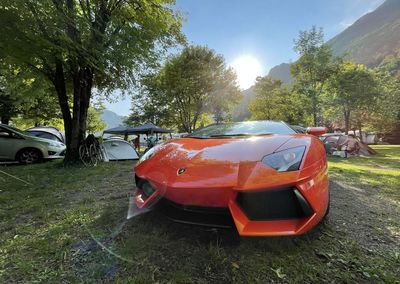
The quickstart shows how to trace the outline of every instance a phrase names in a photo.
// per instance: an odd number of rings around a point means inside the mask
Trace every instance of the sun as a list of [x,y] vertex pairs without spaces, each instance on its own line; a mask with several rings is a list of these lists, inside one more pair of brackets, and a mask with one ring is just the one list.
[[241,89],[246,89],[250,87],[254,84],[256,77],[262,75],[262,67],[259,61],[254,57],[250,55],[245,55],[235,59],[230,65],[235,71],[237,75],[237,81]]

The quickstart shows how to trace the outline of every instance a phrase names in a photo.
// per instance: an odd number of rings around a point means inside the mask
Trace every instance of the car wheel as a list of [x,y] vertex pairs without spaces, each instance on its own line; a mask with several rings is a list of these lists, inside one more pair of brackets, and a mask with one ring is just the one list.
[[330,211],[330,194],[329,192],[329,196],[327,209],[323,218],[324,219],[326,219]]
[[41,159],[41,154],[39,150],[30,148],[31,149],[24,149],[20,151],[17,158],[20,163],[25,164],[31,164],[39,162]]

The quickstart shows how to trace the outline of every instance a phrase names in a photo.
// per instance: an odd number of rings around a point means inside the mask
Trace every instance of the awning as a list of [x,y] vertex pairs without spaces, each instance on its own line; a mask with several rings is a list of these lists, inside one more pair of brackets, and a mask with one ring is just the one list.
[[104,133],[115,134],[125,135],[134,134],[144,134],[165,133],[171,133],[172,131],[159,127],[151,123],[148,123],[137,127],[125,126],[121,126],[105,130]]
[[144,134],[163,133],[171,133],[172,131],[159,127],[151,123],[149,123],[136,127],[133,128],[136,133],[139,134]]
[[120,126],[118,127],[112,128],[105,130],[104,129],[104,133],[115,134],[119,134],[123,135],[128,134],[137,134],[137,133],[134,129],[136,128],[129,126]]

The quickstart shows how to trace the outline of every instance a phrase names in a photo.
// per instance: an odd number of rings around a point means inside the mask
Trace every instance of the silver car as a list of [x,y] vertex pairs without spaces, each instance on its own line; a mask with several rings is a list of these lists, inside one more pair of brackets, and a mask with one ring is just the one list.
[[44,159],[50,159],[63,158],[66,147],[63,143],[47,139],[36,137],[26,132],[17,129],[0,123],[0,160],[11,160],[18,161],[21,163],[28,164],[38,162]]

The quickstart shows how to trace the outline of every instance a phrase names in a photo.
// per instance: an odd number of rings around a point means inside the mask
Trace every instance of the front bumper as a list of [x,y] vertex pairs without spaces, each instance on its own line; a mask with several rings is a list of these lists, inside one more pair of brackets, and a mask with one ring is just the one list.
[[52,147],[54,148],[49,148],[47,152],[47,157],[46,155],[45,159],[63,159],[65,155],[66,149],[64,148],[58,148]]
[[[134,201],[139,208],[146,208],[156,203],[163,204],[168,203],[169,210],[163,209],[166,215],[175,221],[217,227],[230,227],[233,223],[241,236],[282,236],[303,234],[318,224],[324,216],[328,206],[329,198],[329,185],[326,165],[317,163],[299,172],[280,173],[281,179],[277,180],[273,175],[269,177],[269,183],[256,178],[257,184],[238,187],[202,188],[193,188],[175,187],[149,179],[136,176],[136,187]],[[145,196],[139,185],[144,180],[149,181],[155,191],[149,196]],[[221,214],[214,215],[216,209]]]

